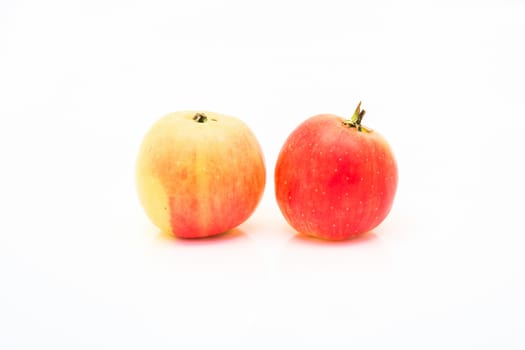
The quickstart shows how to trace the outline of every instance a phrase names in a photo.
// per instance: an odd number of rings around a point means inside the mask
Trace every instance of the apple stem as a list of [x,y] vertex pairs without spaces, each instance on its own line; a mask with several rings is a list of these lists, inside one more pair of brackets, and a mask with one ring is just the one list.
[[192,120],[194,120],[199,123],[203,123],[207,121],[208,120],[207,116],[203,113],[196,113]]
[[361,123],[363,118],[366,112],[365,110],[361,110],[361,101],[360,101],[357,106],[351,119],[347,120],[344,121],[343,124],[357,129],[357,130],[362,132],[363,128],[367,131],[369,130],[361,125]]

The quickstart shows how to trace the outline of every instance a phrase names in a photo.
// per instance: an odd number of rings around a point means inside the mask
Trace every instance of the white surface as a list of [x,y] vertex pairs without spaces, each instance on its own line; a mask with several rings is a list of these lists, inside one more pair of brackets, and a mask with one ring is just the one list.
[[[525,349],[525,231],[523,227],[525,79],[523,35],[525,31],[525,5],[521,1],[379,2],[369,5],[339,2],[149,1],[1,1],[0,5],[0,213],[0,349],[111,349],[274,348],[443,349]],[[220,238],[196,241],[176,240],[160,235],[143,214],[135,195],[133,169],[138,146],[149,125],[167,112],[189,109],[211,110],[240,117],[255,131],[265,152],[269,177],[264,198],[254,215],[234,233]],[[399,163],[400,181],[394,208],[385,222],[365,238],[341,243],[326,243],[298,238],[281,216],[274,201],[272,172],[277,154],[287,135],[304,119],[318,113],[350,115],[359,99],[364,102],[366,124],[381,132],[391,143]]]

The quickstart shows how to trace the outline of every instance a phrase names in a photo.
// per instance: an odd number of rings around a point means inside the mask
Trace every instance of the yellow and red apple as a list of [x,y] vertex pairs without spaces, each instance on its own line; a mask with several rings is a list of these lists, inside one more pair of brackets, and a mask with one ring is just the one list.
[[193,238],[212,236],[225,232],[241,224],[253,213],[259,202],[263,193],[266,179],[264,159],[259,143],[247,125],[238,118],[211,112],[182,111],[169,114],[157,121],[146,134],[140,148],[136,169],[136,179],[139,198],[147,215],[154,224],[162,230],[178,237]]

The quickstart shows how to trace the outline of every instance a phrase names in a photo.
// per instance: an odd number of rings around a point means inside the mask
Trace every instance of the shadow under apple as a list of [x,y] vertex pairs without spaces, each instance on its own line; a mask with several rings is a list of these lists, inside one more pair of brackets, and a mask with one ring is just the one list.
[[218,244],[246,237],[246,233],[242,230],[238,228],[234,228],[224,232],[216,235],[205,237],[192,238],[188,238],[178,237],[167,232],[162,231],[158,231],[157,236],[157,240],[165,242],[176,243],[177,245],[190,246],[198,246],[207,245]]
[[372,230],[360,235],[355,236],[342,240],[328,240],[312,236],[304,233],[298,232],[292,237],[290,241],[296,242],[296,244],[302,244],[316,246],[334,246],[332,247],[350,246],[363,244],[367,244],[372,242],[378,240],[377,234]]
[[388,270],[389,262],[389,255],[384,243],[381,238],[374,230],[347,240],[335,241],[324,240],[301,233],[297,233],[287,241],[280,263],[283,274],[296,276],[303,275],[311,277],[316,274],[323,275],[337,273],[342,273],[346,275],[349,273],[367,273],[375,271],[381,273]]

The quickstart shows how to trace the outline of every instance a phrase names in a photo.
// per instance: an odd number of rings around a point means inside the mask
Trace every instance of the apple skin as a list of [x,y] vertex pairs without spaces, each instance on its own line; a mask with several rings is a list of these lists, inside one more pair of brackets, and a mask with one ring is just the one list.
[[253,213],[263,194],[266,178],[265,165],[262,151],[256,137],[241,119],[212,112],[183,111],[169,114],[157,121],[146,134],[139,151],[136,169],[136,180],[138,195],[145,212],[154,224],[164,231],[181,238],[195,238],[211,236],[223,233],[241,224]]
[[350,121],[335,115],[323,114],[308,119],[295,129],[285,142],[278,157],[275,170],[275,194],[280,210],[289,224],[298,232],[328,240],[342,240],[357,236],[373,229],[383,221],[391,209],[397,186],[398,178],[397,165],[391,149],[385,139],[375,131],[349,126]]

